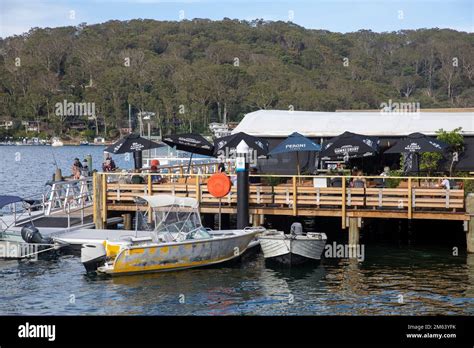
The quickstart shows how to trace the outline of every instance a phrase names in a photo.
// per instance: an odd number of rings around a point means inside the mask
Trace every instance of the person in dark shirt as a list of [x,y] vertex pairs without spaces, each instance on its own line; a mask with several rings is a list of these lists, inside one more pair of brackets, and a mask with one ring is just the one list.
[[136,169],[135,168],[134,173],[138,173],[134,175],[133,175],[131,179],[131,184],[144,184],[145,182],[144,178],[139,174],[140,172],[140,170]]
[[[256,176],[249,176],[249,183],[252,184],[260,184],[261,182],[261,181],[260,177]],[[251,167],[250,172],[251,175],[257,175],[258,169],[255,167]]]

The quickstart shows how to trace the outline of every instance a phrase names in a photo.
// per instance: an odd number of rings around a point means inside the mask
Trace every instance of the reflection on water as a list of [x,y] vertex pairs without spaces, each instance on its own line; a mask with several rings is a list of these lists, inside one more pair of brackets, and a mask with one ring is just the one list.
[[[66,256],[54,261],[22,262],[0,261],[0,314],[60,315],[85,314],[204,315],[310,315],[395,314],[399,315],[434,314],[474,314],[474,255],[453,256],[450,247],[404,248],[366,245],[366,259],[363,263],[353,260],[324,260],[319,266],[287,269],[267,267],[261,253],[247,256],[241,263],[217,267],[156,274],[115,278],[86,276],[79,257]],[[68,175],[73,158],[92,153],[95,167],[99,166],[102,153],[101,147],[66,147],[53,149],[48,147],[17,147],[1,146],[0,151],[0,194],[13,194],[26,195],[38,192],[54,171],[53,153],[64,174]],[[119,165],[125,167],[132,165],[124,156],[114,156]]]
[[353,260],[324,260],[319,266],[287,269],[267,267],[260,253],[247,258],[241,263],[219,267],[173,272],[112,278],[102,276],[86,277],[78,257],[64,257],[52,262],[41,261],[34,263],[1,262],[0,277],[2,284],[0,291],[0,314],[55,314],[202,315],[373,315],[460,314],[474,314],[474,294],[473,256],[450,256],[449,250],[415,249],[371,246],[367,248],[367,258],[363,263]]

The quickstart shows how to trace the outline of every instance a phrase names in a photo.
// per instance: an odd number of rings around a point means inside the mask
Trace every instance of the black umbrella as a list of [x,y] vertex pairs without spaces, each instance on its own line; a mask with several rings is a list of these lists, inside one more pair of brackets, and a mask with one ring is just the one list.
[[419,172],[419,154],[429,152],[434,152],[443,153],[448,148],[447,144],[439,140],[431,138],[421,133],[412,133],[405,138],[400,140],[393,146],[383,153],[385,154],[402,153],[404,156],[404,172]]
[[336,137],[330,139],[324,144],[320,155],[322,159],[342,159],[366,157],[375,155],[378,150],[379,138],[366,136],[349,132],[344,132],[344,133]]
[[192,154],[199,154],[209,156],[213,156],[214,146],[201,135],[192,133],[182,134],[170,135],[163,137],[162,141],[172,147],[176,147],[176,149],[188,152]]
[[442,153],[448,148],[447,144],[439,140],[431,138],[423,134],[419,133],[412,133],[405,138],[400,140],[393,146],[385,152],[386,154],[395,153],[416,153],[435,152]]
[[163,144],[160,144],[139,136],[140,135],[132,133],[117,141],[116,143],[106,148],[104,152],[114,153],[115,154],[134,153],[135,168],[141,168],[141,152],[144,150],[149,150],[154,148],[158,148],[164,146]]
[[266,156],[268,152],[268,141],[254,136],[249,135],[243,132],[239,132],[231,135],[219,138],[214,140],[214,155],[216,156],[225,155],[227,150],[230,153],[235,151],[238,144],[243,140],[247,144],[249,148],[256,152],[257,156]]
[[186,134],[178,134],[165,136],[162,141],[172,147],[174,147],[179,150],[185,151],[191,153],[190,159],[188,165],[188,174],[191,165],[193,154],[199,154],[207,156],[213,156],[214,150],[214,145],[212,144],[199,134],[188,133]]

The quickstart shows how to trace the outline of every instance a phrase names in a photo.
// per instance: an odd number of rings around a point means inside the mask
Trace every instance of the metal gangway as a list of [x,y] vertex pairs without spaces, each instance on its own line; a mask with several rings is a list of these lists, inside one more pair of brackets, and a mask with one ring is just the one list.
[[43,218],[52,217],[67,217],[67,227],[70,228],[71,224],[71,217],[76,216],[80,217],[82,225],[84,223],[85,213],[86,209],[92,206],[93,200],[93,184],[91,176],[75,180],[53,181],[49,189],[42,193],[26,197],[22,197],[23,199],[21,205],[17,204],[11,204],[8,211],[3,210],[1,216],[0,225],[0,229],[15,226],[19,226],[30,221],[38,221]]

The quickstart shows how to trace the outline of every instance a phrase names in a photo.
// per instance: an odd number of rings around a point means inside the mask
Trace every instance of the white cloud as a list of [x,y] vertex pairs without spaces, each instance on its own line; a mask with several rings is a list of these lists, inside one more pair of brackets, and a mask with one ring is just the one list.
[[55,3],[40,1],[31,1],[20,2],[16,1],[2,0],[0,6],[0,37],[5,37],[17,34],[21,34],[28,31],[34,27],[55,27],[60,26],[75,25],[81,22],[76,10],[74,18],[71,18],[70,11],[74,11],[74,7]]

